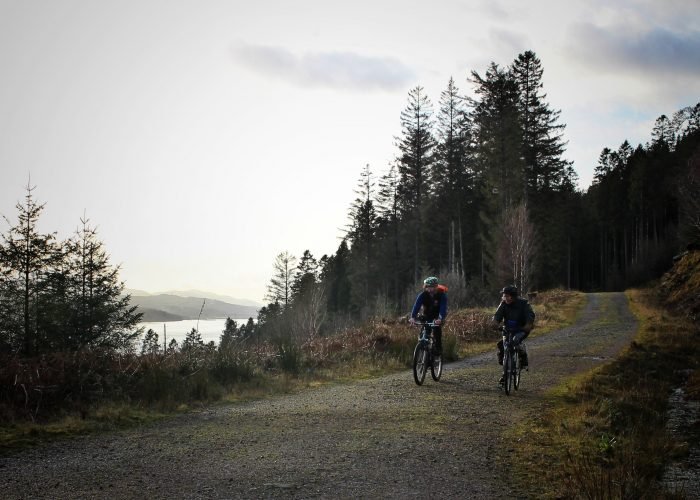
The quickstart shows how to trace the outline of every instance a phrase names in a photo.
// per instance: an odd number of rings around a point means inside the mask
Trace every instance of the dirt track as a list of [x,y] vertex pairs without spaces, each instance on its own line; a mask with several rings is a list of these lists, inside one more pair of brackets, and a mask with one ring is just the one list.
[[429,374],[422,388],[415,385],[410,372],[350,384],[321,388],[270,400],[227,406],[181,416],[155,425],[108,435],[92,436],[52,444],[0,458],[0,498],[440,498],[518,498],[524,493],[496,481],[496,463],[508,463],[509,445],[502,437],[503,426],[535,417],[545,403],[544,391],[564,378],[607,361],[629,343],[637,328],[624,294],[588,294],[588,302],[576,326],[528,340],[532,369],[523,375],[521,389],[506,397],[495,383],[500,375],[494,352],[447,365],[441,382],[434,383]]

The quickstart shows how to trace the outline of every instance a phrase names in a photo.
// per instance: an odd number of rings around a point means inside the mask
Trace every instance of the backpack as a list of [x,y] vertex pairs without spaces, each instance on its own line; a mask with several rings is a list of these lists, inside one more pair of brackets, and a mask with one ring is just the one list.
[[448,291],[448,287],[445,285],[439,284],[437,287],[437,291],[442,293],[446,293]]

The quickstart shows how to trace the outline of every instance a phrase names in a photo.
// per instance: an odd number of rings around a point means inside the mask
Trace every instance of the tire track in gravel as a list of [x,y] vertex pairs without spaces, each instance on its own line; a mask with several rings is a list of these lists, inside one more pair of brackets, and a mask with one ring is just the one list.
[[506,462],[511,449],[501,433],[503,428],[534,417],[545,403],[544,392],[564,378],[609,361],[628,344],[638,328],[623,293],[590,294],[576,325],[528,340],[531,370],[523,375],[521,389],[506,397],[495,383],[500,375],[494,351],[446,365],[441,382],[435,384],[429,376],[422,387],[416,386],[409,371],[370,380],[319,388],[267,400],[212,408],[137,429],[52,443],[0,458],[0,498],[416,498],[423,497],[470,498],[518,497],[522,494],[497,481],[495,465]]

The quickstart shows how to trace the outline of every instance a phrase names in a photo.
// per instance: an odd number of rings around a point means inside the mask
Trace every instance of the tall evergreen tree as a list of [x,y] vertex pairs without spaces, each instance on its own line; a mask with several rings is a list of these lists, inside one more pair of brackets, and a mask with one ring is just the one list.
[[119,281],[119,266],[112,266],[103,244],[97,237],[97,231],[89,225],[89,219],[81,218],[81,227],[70,242],[68,255],[71,269],[71,300],[73,307],[71,338],[69,344],[74,348],[93,346],[112,348],[126,348],[140,333],[137,329],[137,325],[143,315],[137,312],[137,306],[130,306],[130,296],[123,294],[124,283]]
[[483,78],[476,72],[472,72],[472,82],[475,86],[476,98],[469,98],[475,153],[475,169],[479,178],[479,187],[481,191],[478,234],[481,246],[481,283],[487,285],[494,279],[496,253],[499,243],[498,222],[508,207],[514,206],[521,202],[525,191],[524,162],[521,153],[521,131],[518,107],[518,90],[517,83],[509,72],[492,62]]
[[396,308],[401,301],[401,292],[403,288],[402,267],[403,256],[401,251],[400,228],[399,186],[400,182],[397,165],[393,164],[385,174],[379,179],[379,188],[377,196],[378,226],[378,232],[381,239],[379,255],[381,260],[378,269],[383,270],[382,277],[382,287],[391,298]]
[[353,273],[354,281],[358,284],[352,288],[356,293],[353,299],[356,305],[361,308],[367,308],[370,300],[370,283],[375,265],[374,260],[374,251],[375,241],[378,225],[378,218],[374,202],[374,184],[369,163],[363,169],[356,191],[357,197],[350,208],[347,238],[351,243],[351,248],[353,256]]
[[446,261],[440,258],[431,260],[431,268],[446,268],[449,273],[463,274],[465,269],[465,246],[464,235],[470,230],[465,224],[468,218],[464,216],[468,202],[473,200],[471,172],[468,165],[469,161],[470,125],[463,99],[460,95],[453,78],[450,78],[447,88],[441,93],[440,108],[437,116],[436,155],[432,176],[435,202],[437,208],[436,213],[442,216],[435,226],[440,233],[436,239],[440,242],[447,242],[447,245],[436,245],[447,258]]
[[38,328],[38,316],[41,309],[40,302],[47,275],[60,261],[60,249],[56,242],[55,234],[41,234],[38,229],[38,221],[45,205],[36,203],[33,194],[35,187],[27,184],[24,203],[17,203],[18,217],[17,225],[13,225],[6,219],[10,227],[8,233],[3,235],[2,260],[3,274],[1,312],[4,341],[12,350],[20,352],[27,357],[39,354],[45,339],[40,338],[40,332]]
[[292,301],[299,299],[303,300],[306,295],[317,285],[318,277],[318,263],[309,250],[307,248],[304,252],[297,266],[291,286],[291,291]]
[[350,250],[345,239],[343,239],[340,244],[335,254],[325,260],[325,264],[321,272],[321,280],[324,287],[328,290],[327,295],[327,306],[330,313],[337,314],[345,314],[350,311],[351,297],[351,284],[349,276],[350,256]]
[[422,261],[425,257],[425,216],[424,212],[429,192],[430,174],[434,158],[434,151],[435,141],[432,130],[432,105],[423,88],[418,86],[409,91],[408,104],[401,114],[402,135],[397,144],[399,149],[398,168],[400,182],[398,188],[400,206],[404,217],[411,221],[410,229],[413,233],[413,268],[414,280],[418,280]]
[[[511,72],[518,87],[518,108],[522,132],[522,157],[524,161],[525,190],[523,194],[535,225],[539,243],[539,251],[533,256],[539,283],[546,286],[559,285],[568,271],[567,248],[574,233],[570,219],[576,179],[571,163],[563,158],[566,143],[563,139],[564,124],[559,123],[560,111],[553,111],[547,102],[542,79],[543,69],[540,61],[532,51],[527,51],[518,56],[511,66]],[[550,209],[556,203],[557,210]]]
[[278,303],[285,307],[290,303],[292,296],[292,290],[291,288],[296,270],[295,269],[296,258],[288,252],[285,251],[277,255],[273,265],[274,273],[270,281],[266,298],[273,303]]

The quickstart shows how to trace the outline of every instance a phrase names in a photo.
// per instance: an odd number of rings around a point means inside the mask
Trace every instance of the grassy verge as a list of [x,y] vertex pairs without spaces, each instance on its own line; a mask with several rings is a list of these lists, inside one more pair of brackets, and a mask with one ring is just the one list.
[[[665,414],[670,391],[686,382],[698,380],[698,350],[693,327],[690,323],[670,315],[657,305],[650,290],[634,290],[627,293],[631,307],[640,324],[639,332],[631,345],[616,361],[564,383],[550,393],[547,407],[535,420],[515,429],[520,481],[531,496],[550,498],[673,498],[678,492],[665,492],[659,482],[665,464],[675,455],[686,452],[688,448],[673,442],[665,431]],[[556,462],[562,467],[552,467]]]
[[[58,358],[50,367],[61,366],[64,374],[63,381],[70,380],[72,388],[85,383],[83,379],[73,381],[68,375],[90,366],[93,374],[89,382],[105,387],[108,380],[113,384],[107,389],[120,396],[103,398],[89,404],[75,402],[42,418],[17,416],[19,412],[0,414],[0,451],[34,444],[47,440],[138,425],[186,411],[193,411],[206,405],[249,401],[336,383],[344,383],[404,370],[409,367],[418,332],[403,321],[368,323],[333,336],[310,339],[298,345],[257,344],[243,347],[228,356],[206,350],[163,356],[150,355],[126,359],[93,359],[89,357],[80,362]],[[443,352],[446,362],[494,349],[499,336],[489,327],[493,309],[465,309],[452,313],[443,331]],[[584,294],[555,290],[540,294],[533,304],[538,317],[535,336],[573,323],[585,300]],[[22,369],[28,373],[38,368],[52,374],[45,366],[27,366]]]

